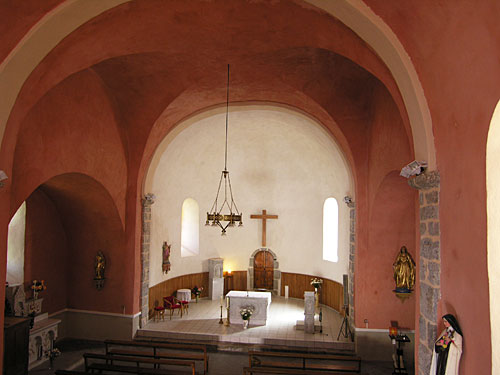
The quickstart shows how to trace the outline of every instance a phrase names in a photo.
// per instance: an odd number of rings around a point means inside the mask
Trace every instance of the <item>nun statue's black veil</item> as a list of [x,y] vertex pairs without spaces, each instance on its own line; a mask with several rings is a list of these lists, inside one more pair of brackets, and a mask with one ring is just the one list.
[[453,329],[462,336],[463,336],[462,332],[457,320],[454,315],[451,314],[447,314],[443,316],[443,319],[446,319],[450,324]]

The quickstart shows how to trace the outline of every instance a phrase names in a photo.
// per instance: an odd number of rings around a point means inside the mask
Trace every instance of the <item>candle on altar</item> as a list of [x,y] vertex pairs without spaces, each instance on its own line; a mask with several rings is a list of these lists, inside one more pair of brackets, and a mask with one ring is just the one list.
[[223,304],[223,296],[220,296],[220,305],[222,308]]

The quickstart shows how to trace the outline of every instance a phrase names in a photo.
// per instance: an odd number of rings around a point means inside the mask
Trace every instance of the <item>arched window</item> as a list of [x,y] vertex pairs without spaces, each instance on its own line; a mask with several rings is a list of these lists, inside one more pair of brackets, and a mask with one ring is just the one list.
[[199,254],[199,205],[193,198],[188,198],[184,200],[182,207],[181,240],[181,257],[194,256]]
[[25,236],[26,214],[26,202],[23,203],[11,220],[8,227],[7,263],[7,281],[11,284],[22,284],[24,281],[24,268]]
[[323,208],[323,260],[334,262],[338,262],[338,204],[336,199],[332,197],[326,199]]

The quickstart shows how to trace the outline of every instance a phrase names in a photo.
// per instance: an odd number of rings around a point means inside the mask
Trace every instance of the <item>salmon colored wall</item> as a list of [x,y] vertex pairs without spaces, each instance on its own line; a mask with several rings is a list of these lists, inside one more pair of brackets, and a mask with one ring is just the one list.
[[[410,136],[406,131],[397,107],[385,88],[377,84],[373,90],[373,99],[368,145],[368,166],[363,174],[363,168],[358,168],[358,179],[357,189],[366,191],[357,195],[357,245],[355,279],[355,323],[357,327],[365,327],[365,318],[369,323],[369,328],[383,329],[389,327],[391,320],[397,320],[401,327],[415,329],[415,297],[402,304],[392,291],[395,287],[392,271],[392,265],[401,246],[405,245],[416,260],[415,217],[417,191],[408,186],[406,179],[399,176],[400,169],[411,161],[412,153],[408,140]],[[356,155],[363,153],[353,150]],[[375,304],[378,309],[372,309]]]
[[125,214],[125,196],[127,168],[123,145],[117,126],[113,109],[98,77],[90,71],[86,71],[69,78],[53,89],[29,111],[22,124],[15,149],[12,179],[13,207],[18,207],[34,189],[49,179],[60,174],[71,172],[91,175],[105,186],[112,196],[118,208],[123,222]]
[[[59,212],[67,212],[59,219],[64,222],[72,261],[71,265],[68,307],[102,311],[123,312],[123,305],[128,314],[133,312],[133,294],[123,292],[127,288],[132,289],[134,282],[134,263],[123,259],[135,259],[132,254],[127,254],[124,241],[125,199],[127,169],[123,146],[123,141],[115,122],[115,116],[108,97],[96,75],[89,70],[69,78],[48,93],[29,113],[23,122],[15,152],[13,172],[13,208],[41,184],[46,188],[55,184]],[[94,256],[99,249],[110,255],[109,264],[111,275],[105,290],[97,294],[92,284]],[[76,174],[68,175],[67,172],[78,172],[94,176],[96,180]],[[82,223],[75,222],[77,217]]]
[[[399,171],[393,171],[387,175],[381,184],[375,197],[371,213],[369,228],[369,246],[367,251],[358,252],[358,269],[361,274],[356,274],[355,308],[356,326],[363,327],[365,318],[369,320],[369,328],[387,329],[392,321],[398,321],[400,327],[408,329],[415,329],[415,294],[403,303],[394,295],[395,284],[393,273],[393,265],[401,247],[405,245],[415,261],[416,257],[414,225],[415,193],[408,185],[406,180],[399,176]],[[377,306],[376,310],[372,306]]]
[[39,298],[43,298],[42,312],[54,313],[67,307],[68,287],[67,280],[69,273],[69,250],[65,231],[56,207],[50,197],[41,189],[36,189],[26,201],[26,231],[24,277],[27,299],[32,297],[31,285],[33,280],[44,280],[47,289],[39,294]]
[[471,2],[467,1],[442,2],[413,0],[409,2],[386,2],[367,0],[368,4],[390,27],[399,37],[414,64],[425,92],[432,118],[437,154],[438,169],[441,177],[440,208],[441,254],[441,293],[443,297],[438,309],[442,315],[449,312],[456,314],[464,334],[464,351],[461,363],[461,374],[491,374],[491,360],[487,261],[486,254],[486,215],[485,152],[487,132],[492,114],[500,96],[500,71],[498,63],[500,56],[500,29],[498,25],[500,6],[498,1]]
[[[76,309],[131,314],[132,310],[131,296],[128,287],[130,275],[127,271],[130,262],[124,251],[125,245],[125,237],[118,213],[113,201],[108,192],[98,183],[93,179],[80,174],[64,174],[56,177],[46,182],[42,188],[55,204],[61,220],[64,224],[68,245],[68,284],[67,307]],[[95,256],[100,249],[106,257],[105,285],[101,291],[97,290],[94,283],[95,269]]]
[[[35,188],[57,174],[76,171],[92,175],[109,191],[122,223],[126,221],[125,273],[129,276],[123,288],[134,290],[134,307],[138,302],[140,207],[138,200],[145,165],[138,169],[154,118],[187,87],[201,82],[198,94],[206,97],[223,75],[212,75],[203,82],[202,77],[216,70],[221,60],[230,60],[246,67],[238,82],[236,96],[239,100],[266,99],[280,102],[282,92],[296,91],[294,99],[298,104],[302,98],[320,102],[342,128],[356,161],[358,227],[358,254],[377,250],[368,233],[372,218],[383,214],[373,201],[387,194],[383,180],[389,171],[398,170],[412,159],[398,160],[402,153],[397,153],[394,161],[388,156],[380,167],[370,164],[369,171],[366,137],[360,118],[366,117],[365,108],[358,108],[357,120],[352,122],[352,110],[342,113],[334,112],[331,104],[342,91],[330,92],[331,78],[323,69],[321,79],[300,69],[302,54],[293,55],[297,46],[308,45],[338,51],[363,65],[381,79],[398,103],[398,93],[390,76],[373,52],[343,26],[323,15],[318,15],[292,2],[249,3],[248,9],[235,9],[230,4],[223,14],[217,12],[216,2],[201,2],[205,8],[194,11],[185,2],[176,9],[167,9],[171,3],[150,1],[128,4],[108,12],[85,25],[67,38],[42,62],[26,83],[11,114],[0,153],[1,167],[11,176],[12,190],[0,190],[0,234],[4,266],[6,254],[6,226],[17,207]],[[422,1],[392,2],[365,0],[367,4],[383,19],[397,36],[415,66],[431,111],[441,183],[440,205],[442,262],[442,312],[456,311],[463,328],[466,347],[462,361],[462,374],[490,373],[488,289],[486,260],[485,147],[489,120],[500,95],[500,68],[498,70],[500,30],[497,26],[500,3],[493,1],[476,2],[464,0],[449,2]],[[111,138],[105,137],[106,149],[101,150],[98,143],[86,149],[79,139],[91,142],[97,134],[95,122],[105,119],[101,125],[116,123],[110,112],[100,113],[107,102],[102,92],[92,107],[98,116],[73,104],[66,107],[65,95],[28,115],[28,111],[50,90],[67,77],[104,60],[146,51],[155,51],[159,45],[168,46],[175,57],[172,70],[166,69],[161,75],[163,82],[142,85],[143,77],[159,72],[153,69],[144,74],[124,56],[117,65],[102,66],[102,72],[115,71],[106,83],[106,95],[112,98],[113,105],[124,110],[124,120]],[[0,33],[6,53],[31,23],[50,7],[37,11],[39,1],[24,2],[31,15],[25,23],[10,0],[8,4],[8,28],[18,30],[13,33]],[[46,116],[65,108],[71,109],[56,128],[46,128],[39,132],[38,114]],[[85,72],[85,79],[74,85],[62,85],[70,99],[89,91],[91,97],[98,92],[88,87],[91,72]],[[198,21],[188,24],[196,33],[185,33],[180,21],[172,16],[175,10]],[[227,29],[218,26],[234,19],[233,34],[241,37],[227,38]],[[180,58],[188,49],[204,58],[194,59],[186,53],[191,69]],[[197,107],[191,103],[180,117],[202,108],[208,99]],[[12,162],[19,129],[28,123],[33,124],[21,130],[15,163]],[[273,55],[271,51],[286,45],[289,49],[282,56]],[[159,69],[164,61],[156,59],[144,65]],[[163,89],[170,90],[161,100],[154,99]],[[39,146],[40,139],[48,142],[50,151]],[[256,59],[248,57],[250,51],[266,57]],[[266,26],[261,29],[252,26],[266,19]],[[276,92],[269,88],[268,82],[278,83]],[[257,81],[253,80],[255,71],[264,72]],[[354,103],[362,90],[357,90],[352,96]],[[356,274],[360,275],[364,267],[356,265]],[[142,109],[149,114],[147,120],[141,117]],[[380,219],[390,225],[391,221],[387,216]],[[365,89],[364,80],[358,82],[359,88]],[[126,90],[139,94],[126,97]],[[135,108],[128,108],[142,95]],[[91,166],[86,165],[89,155],[93,158]],[[147,27],[153,27],[154,36],[147,32]],[[216,20],[216,25],[209,25],[206,20]],[[315,26],[304,30],[303,23]],[[122,133],[130,129],[130,139]],[[126,171],[125,157],[130,162]],[[219,102],[224,99],[221,88]],[[403,207],[393,207],[398,213]],[[53,136],[59,141],[50,143]],[[402,187],[394,194],[402,194]]]
[[42,1],[36,0],[25,0],[21,1],[15,0],[4,0],[0,2],[0,35],[3,35],[0,45],[0,63],[6,57],[15,46],[25,35],[27,31],[49,11],[64,0],[46,0]]

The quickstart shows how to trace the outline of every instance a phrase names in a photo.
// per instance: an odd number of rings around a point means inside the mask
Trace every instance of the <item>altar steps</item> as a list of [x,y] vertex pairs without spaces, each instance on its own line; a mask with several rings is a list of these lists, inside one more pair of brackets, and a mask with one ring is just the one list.
[[136,335],[136,339],[141,340],[173,340],[181,342],[189,342],[203,343],[216,346],[220,350],[229,350],[232,348],[239,352],[242,347],[247,348],[250,346],[272,346],[294,350],[302,349],[306,348],[311,349],[342,351],[354,352],[355,348],[354,343],[349,341],[326,341],[306,340],[288,339],[280,337],[275,338],[269,337],[247,337],[228,335],[224,335],[201,333],[187,333],[162,331],[143,329],[139,329]]

